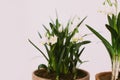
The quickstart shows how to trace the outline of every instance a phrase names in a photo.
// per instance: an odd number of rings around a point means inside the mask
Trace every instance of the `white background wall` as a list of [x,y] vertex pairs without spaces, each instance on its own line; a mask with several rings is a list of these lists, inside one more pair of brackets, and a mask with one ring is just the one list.
[[[85,18],[83,17],[88,16],[86,20],[83,25],[88,24],[92,26],[96,29],[100,31],[105,37],[109,39],[109,34],[104,27],[104,25],[107,21],[106,20],[106,16],[97,12],[102,4],[103,0],[52,0],[0,0],[0,80],[32,80],[31,77],[32,72],[36,69],[39,64],[43,62],[47,63],[46,62],[42,55],[40,55],[38,51],[31,45],[29,44],[28,39],[29,38],[36,43],[39,44],[39,38],[37,34],[37,31],[44,33],[44,31],[42,27],[42,23],[47,25],[50,20],[50,18],[55,19],[56,15],[56,9],[59,16],[59,19],[63,22],[64,22],[72,17],[76,16],[75,15],[80,17],[81,18]],[[91,78],[91,80],[94,80],[94,75],[99,72],[103,71],[107,71],[110,70],[110,66],[111,68],[109,57],[104,47],[99,40],[93,35],[87,37],[93,41],[94,42],[86,46],[86,50],[85,51],[83,56],[82,54],[82,59],[85,60],[89,60],[89,62],[85,63],[78,67],[84,69],[90,72]],[[84,31],[81,32],[86,33],[90,33],[86,27]]]

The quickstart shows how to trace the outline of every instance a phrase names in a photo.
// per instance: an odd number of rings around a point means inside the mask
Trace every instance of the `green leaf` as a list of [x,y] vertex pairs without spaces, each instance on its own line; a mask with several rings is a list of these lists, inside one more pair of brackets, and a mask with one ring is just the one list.
[[38,51],[42,53],[42,54],[48,62],[49,60],[48,59],[42,51],[30,40],[28,38],[28,40]]
[[56,29],[58,30],[60,26],[60,24],[58,18],[56,20]]
[[47,29],[45,25],[43,25],[43,26],[49,35],[51,34],[49,30]]
[[90,41],[83,41],[81,42],[80,42],[76,44],[75,45],[75,50],[78,50],[81,45],[82,47],[82,45],[90,43]]
[[91,27],[87,25],[86,25],[88,29],[92,31],[103,43],[109,53],[109,54],[111,58],[112,59],[113,59],[114,51],[111,45],[104,37]]
[[72,21],[69,20],[67,24],[67,25],[64,30],[65,36],[68,36],[69,34],[68,35],[70,23]]
[[46,50],[49,58],[50,60],[50,52],[47,46],[47,44],[44,44]]
[[106,28],[111,32],[112,37],[114,37],[114,39],[117,38],[118,35],[116,31],[110,26],[106,24]]
[[47,70],[47,66],[45,64],[41,64],[38,66],[38,70],[43,69]]
[[57,25],[55,25],[51,23],[49,24],[52,30],[52,35],[54,35],[58,36],[59,34],[58,30],[57,29]]
[[112,27],[106,24],[106,28],[110,31],[111,35],[112,46],[114,49],[116,45],[117,47],[116,43],[116,40],[118,36],[118,35],[115,29]]
[[112,26],[113,28],[114,24],[114,21],[112,20],[114,17],[114,15],[112,15],[113,17],[112,19],[108,14],[107,19],[108,17],[108,21],[111,27]]
[[75,66],[79,60],[80,64],[81,63],[83,62],[79,59],[80,56],[74,53],[75,58],[74,62],[75,60]]
[[119,56],[120,58],[120,36],[119,36],[117,41],[118,45],[117,43],[117,48]]
[[86,47],[82,48],[83,49],[79,52],[78,56],[80,56],[84,50],[85,48]]
[[63,59],[64,54],[65,50],[65,47],[62,51],[62,53],[61,53],[59,61],[58,66],[60,66]]
[[81,44],[82,45],[90,43],[92,41],[82,41]]
[[84,18],[83,18],[81,22],[76,26],[79,27],[87,17],[86,17]]
[[116,23],[117,18],[116,20],[116,15],[112,14],[112,24],[114,25],[109,25],[115,29],[113,30],[117,30],[115,31],[118,32],[117,26]]
[[38,32],[39,37],[42,38],[41,34]]
[[52,31],[52,35],[54,35],[55,28],[54,24],[50,23],[49,24]]
[[117,20],[117,25],[118,33],[120,36],[120,12],[119,12]]

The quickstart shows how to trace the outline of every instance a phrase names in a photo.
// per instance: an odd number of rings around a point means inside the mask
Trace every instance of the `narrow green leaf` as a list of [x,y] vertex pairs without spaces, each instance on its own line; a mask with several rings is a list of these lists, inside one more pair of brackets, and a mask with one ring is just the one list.
[[50,60],[50,52],[47,46],[47,44],[44,44],[46,50],[49,58]]
[[45,25],[43,25],[43,26],[49,35],[50,35],[50,31],[47,29]]
[[108,17],[108,21],[111,27],[112,26],[113,27],[114,26],[114,22],[108,14],[107,19]]
[[66,48],[63,48],[62,53],[61,53],[58,65],[60,66],[61,63],[64,55],[65,49]]
[[60,24],[58,18],[56,20],[56,29],[58,30],[60,26]]
[[65,36],[66,36],[70,35],[67,33],[69,32],[70,20],[69,20],[67,24],[67,25],[64,30]]
[[81,42],[80,42],[76,44],[75,45],[75,50],[78,50],[80,46],[90,43],[90,41],[83,41]]
[[120,36],[119,36],[117,41],[118,45],[117,43],[117,48],[119,56],[120,58]]
[[118,33],[120,36],[120,12],[119,12],[117,20],[117,25]]
[[57,35],[58,37],[59,33],[58,34],[59,31],[57,29],[57,25],[55,25],[51,23],[49,23],[50,26],[52,30],[52,35]]
[[116,31],[110,26],[106,24],[107,25],[105,25],[107,29],[111,32],[112,37],[117,38],[117,34],[118,35]]
[[114,51],[110,43],[100,34],[91,27],[87,25],[86,25],[88,28],[90,30],[101,40],[109,53],[109,54],[112,60],[113,57],[112,56],[114,55]]
[[116,40],[118,36],[118,35],[115,29],[112,27],[106,24],[106,28],[108,29],[111,34],[112,47],[115,47],[116,45]]
[[83,49],[79,52],[78,56],[80,57],[80,56],[84,50],[85,48],[86,47],[82,48]]
[[81,22],[76,26],[79,27],[87,17],[86,17],[84,18],[83,18]]
[[38,32],[39,37],[42,38],[41,34]]
[[92,41],[82,41],[81,44],[82,45],[90,43]]
[[75,58],[75,64],[77,64],[78,60],[81,64],[82,62],[82,60],[80,60],[78,55],[74,54]]
[[45,54],[35,45],[32,41],[28,39],[28,40],[38,51],[42,53],[42,54],[45,58],[48,62],[49,61]]
[[118,31],[116,23],[116,19],[117,20],[115,15],[113,13],[112,16],[112,24],[114,25],[109,25],[114,28],[114,31],[115,29],[117,33]]
[[53,32],[55,28],[54,24],[50,23],[49,24],[51,28]]

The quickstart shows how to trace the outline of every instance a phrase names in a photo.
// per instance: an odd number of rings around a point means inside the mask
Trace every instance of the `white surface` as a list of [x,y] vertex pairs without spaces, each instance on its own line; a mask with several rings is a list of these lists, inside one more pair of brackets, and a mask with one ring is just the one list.
[[[100,1],[94,0],[0,0],[0,56],[0,80],[31,80],[31,76],[32,72],[36,69],[38,64],[44,62],[46,63],[42,55],[40,55],[38,51],[31,45],[29,43],[27,40],[29,38],[33,41],[37,43],[39,46],[39,38],[37,34],[37,31],[44,33],[44,31],[42,27],[42,24],[47,24],[50,20],[50,18],[54,19],[56,15],[56,9],[57,11],[60,19],[64,22],[72,17],[76,15],[80,17],[80,18],[84,18],[85,16],[89,16],[88,17],[84,23],[84,24],[88,24],[92,26],[96,29],[100,31],[103,35],[109,39],[108,33],[104,29],[104,25],[106,22],[106,16],[99,13],[97,13],[97,11],[101,5],[103,1],[104,0],[98,0]],[[107,52],[104,47],[98,39],[93,35],[90,35],[88,39],[94,40],[92,41],[94,42],[87,46],[83,56],[82,57],[83,60],[89,60],[89,62],[82,64],[80,67],[90,72],[91,76],[91,80],[94,80],[94,75],[98,72],[110,70],[110,61]],[[82,32],[89,33],[88,29],[86,29]]]

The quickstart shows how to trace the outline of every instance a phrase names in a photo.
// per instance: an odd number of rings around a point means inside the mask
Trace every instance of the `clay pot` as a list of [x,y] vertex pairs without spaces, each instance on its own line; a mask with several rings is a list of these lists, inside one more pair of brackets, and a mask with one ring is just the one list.
[[[112,72],[108,71],[110,72],[101,72],[97,74],[96,74],[95,78],[97,79],[95,80],[111,80]],[[120,80],[120,72],[119,75],[118,80]]]
[[[78,69],[80,72],[84,74],[84,77],[79,78],[81,79],[75,79],[78,80],[89,80],[90,76],[88,72],[84,70]],[[32,80],[51,80],[53,79],[49,79],[43,78],[41,77],[36,75],[36,74],[38,71],[39,70],[35,70],[32,75]]]
[[96,80],[111,80],[111,77],[112,73],[110,72],[102,72],[95,75]]

